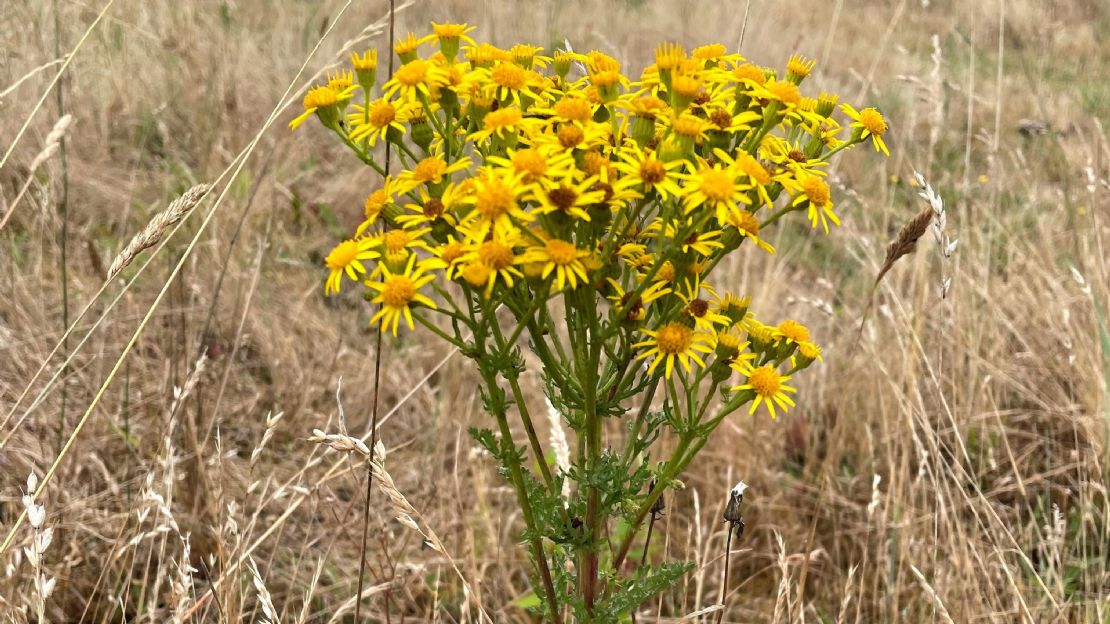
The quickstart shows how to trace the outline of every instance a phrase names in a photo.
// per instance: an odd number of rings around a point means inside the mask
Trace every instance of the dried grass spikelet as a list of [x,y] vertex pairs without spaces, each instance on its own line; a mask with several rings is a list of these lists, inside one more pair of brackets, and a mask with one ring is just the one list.
[[59,118],[45,138],[43,148],[34,158],[28,169],[29,173],[26,180],[15,197],[9,205],[0,220],[0,230],[4,227],[14,212],[15,208],[27,192],[35,178],[35,173],[38,169],[42,165],[55,155],[60,150],[60,144],[72,123],[74,117],[70,114],[66,114]]
[[780,533],[776,532],[774,534],[778,547],[778,555],[777,560],[780,576],[780,582],[777,589],[773,615],[771,620],[772,624],[779,624],[788,607],[789,598],[790,574],[784,541]]
[[874,302],[875,295],[878,285],[898,260],[914,251],[917,242],[927,231],[934,217],[934,210],[930,205],[926,205],[909,221],[902,227],[894,240],[889,243],[883,263],[869,293],[867,305],[863,313],[856,342],[858,344],[868,317]]
[[837,624],[846,624],[849,607],[852,603],[853,593],[853,578],[858,568],[858,565],[852,565],[849,570],[845,584],[842,601],[840,607],[840,613],[837,620]]
[[201,200],[213,186],[202,183],[192,187],[170,204],[167,208],[152,219],[143,230],[134,236],[113,261],[108,271],[107,279],[112,279],[133,261],[138,254],[160,242],[168,229],[180,222]]
[[914,251],[918,239],[926,233],[934,215],[934,210],[926,204],[917,215],[903,226],[896,237],[888,246],[883,264],[876,278],[873,290],[886,274],[900,258]]
[[477,595],[438,535],[398,488],[384,465],[386,452],[384,446],[379,439],[372,452],[360,438],[344,434],[330,434],[316,428],[307,441],[327,446],[339,452],[355,453],[368,462],[373,473],[374,484],[379,490],[388,499],[396,520],[405,527],[418,533],[423,537],[425,546],[443,556],[463,585],[464,595],[473,598],[479,610],[479,622],[494,622],[477,600]]
[[263,617],[259,620],[264,624],[280,624],[278,613],[273,601],[272,595],[268,589],[253,557],[248,557],[248,567],[251,573],[254,587],[258,598],[259,604],[263,612]]

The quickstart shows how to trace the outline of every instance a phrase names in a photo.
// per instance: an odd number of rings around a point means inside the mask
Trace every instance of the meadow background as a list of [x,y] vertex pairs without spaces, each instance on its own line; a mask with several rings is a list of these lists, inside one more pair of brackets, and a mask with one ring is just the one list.
[[[603,49],[637,74],[658,41],[727,44],[758,64],[781,67],[793,51],[819,60],[808,90],[824,88],[885,112],[892,157],[883,161],[859,147],[831,175],[844,225],[826,239],[798,223],[775,230],[776,257],[742,253],[729,269],[728,288],[750,294],[761,317],[799,319],[823,347],[826,361],[799,376],[799,407],[777,421],[736,414],[682,477],[686,489],[669,498],[652,555],[695,561],[696,569],[639,614],[638,621],[675,621],[718,601],[727,487],[744,479],[746,532],[733,557],[726,622],[1110,622],[1110,312],[1110,79],[1110,9],[1104,0],[809,0],[417,1],[397,12],[397,32],[426,31],[429,20],[471,22],[479,39]],[[375,177],[320,131],[289,132],[285,123],[301,111],[298,97],[259,135],[299,68],[322,37],[295,89],[347,56],[344,46],[385,48],[384,1],[339,1],[208,0],[176,3],[116,0],[90,34],[19,140],[0,172],[0,216],[14,210],[0,237],[0,537],[14,529],[29,472],[43,476],[79,423],[152,304],[155,312],[53,474],[42,499],[54,537],[41,560],[56,585],[44,608],[50,621],[352,622],[358,573],[365,468],[307,441],[313,429],[338,430],[340,388],[346,426],[357,436],[367,431],[374,359],[368,306],[355,295],[324,299],[322,257],[356,224]],[[365,608],[372,622],[475,621],[479,604],[498,621],[529,622],[525,553],[512,539],[520,524],[511,492],[465,429],[485,422],[469,363],[419,331],[385,343],[381,432],[396,487],[443,540],[451,559],[423,546],[422,537],[395,521],[379,491],[372,504]],[[62,62],[105,5],[90,0],[0,0],[0,149],[8,151]],[[922,206],[910,176],[916,168],[943,195],[958,251],[948,260],[928,237],[886,277],[857,346],[860,319],[888,240]],[[131,236],[191,185],[219,180],[217,189],[167,242],[106,283],[107,268]],[[34,534],[25,523],[0,561],[0,620],[37,621],[36,571],[25,551]],[[18,409],[13,407],[72,319],[102,291]],[[61,150],[35,164],[60,113],[74,115]],[[31,412],[26,409],[94,324],[66,373]],[[265,615],[248,553],[276,613]],[[237,158],[257,137],[258,143],[236,174]],[[535,377],[535,409],[544,410]]]

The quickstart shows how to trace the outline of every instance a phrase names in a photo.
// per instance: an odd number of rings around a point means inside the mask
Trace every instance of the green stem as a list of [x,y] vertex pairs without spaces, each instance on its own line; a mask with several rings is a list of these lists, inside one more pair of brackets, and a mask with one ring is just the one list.
[[[602,422],[598,397],[598,373],[603,342],[597,314],[597,298],[592,288],[586,288],[580,296],[582,303],[580,312],[589,320],[587,349],[586,353],[588,358],[581,372],[585,408],[587,465],[590,473],[596,471],[601,454]],[[592,610],[600,591],[599,554],[604,520],[601,516],[601,493],[591,477],[587,497],[587,524],[591,541],[585,562],[586,585],[583,597],[587,610]]]
[[[540,536],[536,534],[536,525],[527,493],[521,468],[519,464],[504,408],[495,413],[503,440],[507,446],[505,455],[508,471],[519,501],[529,535],[528,540],[543,584],[552,623],[559,624],[559,608],[550,570]],[[492,388],[497,384],[495,379],[487,378],[486,383]]]
[[477,347],[475,359],[491,400],[490,408],[498,422],[502,440],[504,463],[520,504],[533,557],[542,582],[552,624],[559,624],[559,608],[550,570],[541,539],[538,533],[516,447],[508,421],[503,396],[499,390],[495,371],[490,370],[488,354],[486,352],[486,331],[489,325],[496,325],[496,318],[488,308],[487,302],[480,299],[480,295],[470,294],[479,298],[479,306],[485,322],[480,323],[474,315],[475,307],[468,304],[472,325],[475,329],[474,343]]
[[640,409],[634,422],[624,449],[622,453],[622,464],[627,466],[632,458],[632,451],[638,438],[640,429],[645,421],[659,383],[660,377],[656,376],[651,383],[644,396]]
[[774,223],[786,214],[795,211],[802,210],[806,204],[795,206],[788,204],[771,215],[767,220],[760,224],[760,230]]
[[[509,383],[520,416],[536,461],[549,491],[553,494],[557,494],[554,480],[546,461],[545,455],[535,430],[515,369],[511,371],[502,371],[502,376],[506,378]],[[498,344],[499,354],[497,359],[503,361],[509,357],[509,352],[513,347],[513,342],[506,341],[498,323],[495,321],[491,323],[495,340]]]
[[680,435],[679,442],[659,477],[657,487],[649,493],[633,518],[628,532],[620,543],[613,560],[613,569],[619,569],[627,555],[634,537],[638,533],[640,526],[652,507],[685,465],[683,461],[683,456],[693,440],[693,433],[685,432]]
[[461,350],[465,348],[465,346],[462,342],[451,336],[439,328],[433,323],[417,312],[413,312],[413,317],[420,323],[444,340]]

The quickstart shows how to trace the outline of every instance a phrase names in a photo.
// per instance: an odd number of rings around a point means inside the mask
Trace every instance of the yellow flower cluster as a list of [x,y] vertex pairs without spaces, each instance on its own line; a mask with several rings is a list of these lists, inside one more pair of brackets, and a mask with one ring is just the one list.
[[411,329],[414,317],[436,330],[428,315],[434,312],[464,321],[471,310],[506,306],[523,325],[538,307],[565,297],[569,313],[595,314],[649,363],[648,375],[661,366],[665,378],[705,368],[708,357],[741,372],[746,382],[733,388],[774,411],[791,405],[790,374],[821,357],[804,327],[792,321],[769,327],[748,313],[748,299],[720,292],[707,282],[720,260],[750,240],[752,248],[774,253],[765,231],[788,213],[804,211],[813,228],[840,224],[825,171],[831,156],[868,140],[885,153],[886,121],[875,108],[840,107],[851,123],[837,121],[837,96],[825,92],[809,98],[799,88],[815,66],[812,60],[791,56],[784,73],[754,64],[716,43],[688,51],[670,42],[656,48],[655,63],[633,78],[614,57],[596,51],[583,54],[518,45],[506,50],[470,39],[471,26],[433,23],[433,33],[420,39],[410,33],[394,47],[402,64],[380,84],[377,51],[353,56],[351,70],[337,72],[305,95],[304,113],[289,124],[294,128],[315,115],[367,164],[385,174],[381,143],[388,144],[404,171],[389,177],[365,201],[365,220],[326,257],[328,293],[338,292],[345,280],[364,283],[369,299],[382,307],[372,320],[396,334],[401,317]]

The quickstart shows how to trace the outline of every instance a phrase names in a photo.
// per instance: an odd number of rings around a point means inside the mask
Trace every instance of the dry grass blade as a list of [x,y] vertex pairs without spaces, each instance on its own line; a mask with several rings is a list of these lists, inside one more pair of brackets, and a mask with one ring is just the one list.
[[[359,438],[341,433],[331,435],[316,428],[308,439],[312,443],[322,444],[342,453],[356,453],[369,462],[374,478],[373,483],[389,501],[398,522],[407,528],[417,532],[423,537],[426,546],[444,557],[462,584],[466,595],[477,602],[477,595],[436,532],[430,526],[419,511],[415,508],[397,487],[392,477],[384,466],[385,449],[379,439],[372,453],[365,443]],[[477,604],[481,621],[493,622],[481,604]],[[361,591],[357,595],[363,595]]]
[[116,0],[109,0],[89,25],[80,39],[66,56],[64,62],[46,89],[42,93],[35,106],[22,125],[5,153],[0,159],[0,170],[5,165],[35,116],[42,106],[49,94],[58,83],[64,73],[75,57],[77,53],[106,14]]
[[116,257],[109,268],[107,279],[111,280],[125,268],[143,251],[157,244],[163,237],[168,230],[182,220],[204,197],[213,185],[202,183],[192,187],[174,201],[164,210],[153,218],[142,231],[133,237],[120,253]]
[[65,59],[54,59],[31,70],[2,91],[0,91],[0,103],[6,97],[16,90],[21,84],[44,70],[55,65],[63,63]]
[[[121,353],[94,395],[90,404],[76,424],[44,477],[39,491],[33,496],[40,495],[73,445],[109,386],[118,374],[124,362],[168,292],[169,287],[177,276],[213,218],[229,189],[227,184],[219,195],[170,273],[165,284],[158,293]],[[287,99],[324,39],[332,31],[330,26],[323,34],[302,64],[262,126],[249,143],[238,163],[231,172],[229,179],[234,179],[242,170],[250,156],[257,147],[261,139],[287,104]],[[0,555],[7,552],[18,530],[27,517],[24,512],[15,521],[0,544]],[[336,17],[343,15],[353,0],[348,0],[340,10]]]
[[948,624],[955,624],[947,609],[934,589],[928,582],[925,577],[915,566],[911,565],[910,569],[929,598],[936,608],[940,620]]

